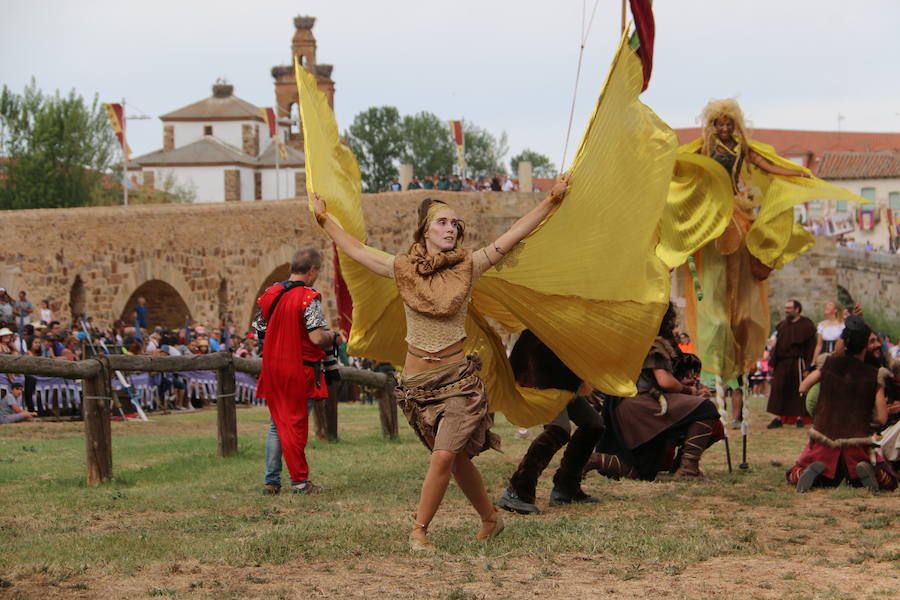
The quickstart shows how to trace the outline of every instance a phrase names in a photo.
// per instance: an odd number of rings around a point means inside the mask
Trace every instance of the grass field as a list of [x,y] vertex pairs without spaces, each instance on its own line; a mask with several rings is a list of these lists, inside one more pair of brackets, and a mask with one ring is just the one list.
[[[113,423],[114,482],[98,489],[85,487],[83,424],[47,422],[0,426],[0,598],[437,598],[451,600],[510,598],[820,598],[875,599],[900,597],[899,503],[897,495],[868,493],[847,487],[798,495],[784,481],[784,473],[805,442],[805,431],[792,428],[766,431],[762,399],[752,400],[751,470],[727,473],[721,442],[705,453],[702,465],[710,482],[613,482],[592,474],[584,488],[602,499],[599,504],[549,509],[537,516],[506,515],[507,529],[497,541],[483,546],[472,540],[478,520],[454,485],[432,527],[431,540],[443,553],[430,559],[410,555],[405,541],[428,455],[403,423],[399,443],[382,440],[375,406],[340,406],[340,443],[312,442],[308,451],[315,481],[329,489],[322,495],[261,497],[267,410],[258,408],[238,409],[240,452],[227,460],[215,455],[215,410],[152,417],[149,423]],[[495,429],[504,439],[504,453],[488,453],[478,459],[491,495],[498,497],[529,442],[513,438],[514,428],[500,417]],[[545,509],[554,462],[539,486],[538,504]],[[738,464],[740,441],[736,437],[732,449]]]

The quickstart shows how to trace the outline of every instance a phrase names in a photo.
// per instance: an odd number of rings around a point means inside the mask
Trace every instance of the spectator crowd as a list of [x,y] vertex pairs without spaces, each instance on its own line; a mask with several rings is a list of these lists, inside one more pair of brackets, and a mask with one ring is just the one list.
[[[502,174],[498,173],[491,178],[462,178],[457,175],[429,175],[421,178],[414,176],[407,185],[407,190],[419,190],[419,189],[457,192],[462,191],[470,192],[477,191],[483,191],[506,192],[519,191],[519,185],[518,180]],[[388,191],[402,191],[402,186],[395,176],[389,186]]]

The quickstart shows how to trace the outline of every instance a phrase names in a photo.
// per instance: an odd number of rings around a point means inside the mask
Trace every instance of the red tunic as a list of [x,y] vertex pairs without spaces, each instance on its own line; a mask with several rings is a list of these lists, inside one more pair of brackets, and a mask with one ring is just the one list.
[[[303,361],[318,362],[325,356],[325,352],[314,345],[311,341],[303,319],[303,312],[313,300],[320,297],[320,293],[306,286],[299,286],[283,294],[274,312],[267,320],[262,371],[257,386],[257,395],[267,399],[276,395],[300,396],[304,402],[309,398],[327,398],[324,374],[320,375],[319,387],[315,385],[313,367],[303,366]],[[281,283],[269,287],[257,301],[263,315],[268,315],[272,304],[284,287]]]
[[262,370],[257,387],[257,395],[265,399],[281,442],[283,455],[293,482],[298,483],[309,479],[309,467],[304,453],[308,437],[308,399],[328,397],[323,373],[320,373],[316,386],[315,369],[303,362],[318,362],[326,354],[312,343],[302,315],[312,301],[321,295],[307,286],[299,286],[284,293],[271,315],[269,315],[272,304],[285,286],[280,283],[268,288],[257,301],[267,322]]

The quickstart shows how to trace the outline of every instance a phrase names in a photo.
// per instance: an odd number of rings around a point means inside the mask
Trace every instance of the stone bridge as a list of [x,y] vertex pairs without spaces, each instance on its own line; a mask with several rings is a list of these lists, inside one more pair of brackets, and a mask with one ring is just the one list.
[[[99,325],[123,318],[128,322],[138,296],[148,299],[150,326],[182,327],[186,318],[199,324],[214,324],[224,312],[230,312],[240,329],[252,320],[255,300],[269,284],[288,278],[291,257],[298,248],[314,245],[326,258],[317,288],[322,291],[329,311],[334,316],[332,246],[313,220],[303,199],[257,202],[3,211],[0,232],[0,287],[6,287],[12,296],[25,289],[37,309],[39,299],[49,299],[56,318],[66,326],[74,315],[91,314]],[[413,191],[364,195],[363,203],[370,244],[390,252],[406,251],[410,242],[419,202],[428,195],[453,203],[468,224],[467,243],[477,245],[493,239],[543,197],[537,193],[465,193]]]
[[[68,325],[72,316],[85,312],[102,325],[129,316],[138,296],[148,299],[150,326],[181,327],[187,318],[199,324],[214,324],[222,313],[230,312],[241,329],[251,322],[255,300],[270,283],[288,278],[289,261],[297,248],[314,245],[327,257],[317,288],[323,291],[328,311],[334,316],[333,269],[330,244],[308,213],[304,200],[235,203],[85,208],[2,212],[0,232],[0,285],[14,294],[25,289],[34,303],[48,297],[57,319]],[[771,277],[770,302],[778,315],[782,300],[798,297],[813,317],[825,301],[836,297],[837,285],[846,288],[857,302],[895,322],[900,320],[900,257],[837,249],[831,239],[822,239],[808,253]],[[409,245],[419,202],[428,195],[452,202],[467,223],[467,245],[476,246],[492,240],[541,199],[541,194],[413,191],[364,195],[363,202],[370,244],[390,252],[404,251]]]

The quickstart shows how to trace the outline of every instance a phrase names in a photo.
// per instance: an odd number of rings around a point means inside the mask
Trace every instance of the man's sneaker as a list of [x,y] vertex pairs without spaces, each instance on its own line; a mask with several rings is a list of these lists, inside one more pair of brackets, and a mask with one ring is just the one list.
[[780,418],[779,417],[775,417],[766,427],[768,429],[772,429],[779,428],[783,427],[783,423],[782,423]]
[[798,417],[798,418],[795,424],[796,428],[803,428],[804,426],[803,420],[802,417]]
[[730,427],[731,429],[736,430],[741,428],[742,421],[740,419],[736,419],[731,422]]
[[510,487],[508,487],[496,504],[499,507],[510,512],[515,512],[519,514],[538,514],[541,512],[535,504],[526,502],[517,496],[516,492]]
[[875,470],[872,464],[868,462],[859,462],[856,466],[856,473],[863,486],[873,493],[878,491],[879,487]]
[[325,490],[321,487],[307,480],[291,486],[293,494],[316,494]]
[[796,487],[796,491],[800,493],[808,492],[813,486],[816,480],[822,473],[825,469],[825,465],[821,462],[817,461],[811,464],[803,470],[798,480]]
[[601,501],[597,498],[587,494],[580,490],[573,494],[569,494],[555,486],[551,491],[549,506],[558,506],[575,503],[597,503]]
[[262,495],[277,495],[280,493],[281,487],[280,485],[270,484],[266,484],[262,490]]

